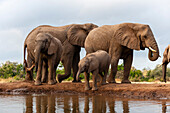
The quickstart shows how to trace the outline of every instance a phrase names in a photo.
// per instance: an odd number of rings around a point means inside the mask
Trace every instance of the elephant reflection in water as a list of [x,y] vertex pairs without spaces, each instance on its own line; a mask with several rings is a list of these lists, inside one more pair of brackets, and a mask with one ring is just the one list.
[[47,113],[48,110],[48,113],[55,113],[55,97],[52,95],[48,96],[37,96],[36,99],[36,113]]
[[167,111],[167,106],[165,101],[162,101],[162,113],[166,113]]
[[[49,95],[47,96],[37,96],[35,97],[36,109],[36,113],[53,113],[58,112],[56,109],[56,108],[60,108],[64,109],[63,110],[64,113],[68,113],[72,112],[73,113],[77,113],[82,112],[80,109],[81,106],[79,104],[79,96],[75,95],[72,96],[68,95],[60,96],[56,95]],[[104,98],[100,96],[96,96],[88,97],[90,96],[85,96],[84,99],[84,113],[90,113],[88,112],[97,113],[104,113],[108,112],[112,113],[116,113],[115,108],[115,102],[114,98],[112,101],[110,98]],[[33,96],[26,96],[26,112],[24,113],[33,113]],[[122,101],[123,109],[123,113],[129,113],[129,108],[128,101]],[[92,108],[91,108],[90,104],[92,101]],[[105,105],[108,105],[109,110],[107,110],[107,106]],[[60,109],[59,110],[59,112],[63,111]]]
[[26,96],[25,100],[26,98],[26,112],[24,113],[32,113],[33,111],[33,97],[31,96]]
[[[60,106],[63,108],[64,112],[65,113],[70,113],[72,110],[72,113],[79,113],[80,112],[79,109],[79,96],[75,95],[77,96],[64,95],[63,97],[59,96],[60,97],[56,96],[57,106]],[[72,102],[72,109],[71,107],[70,103],[71,104]],[[62,106],[60,105],[64,105]]]
[[[55,102],[55,97],[52,95],[48,96],[38,96],[34,97],[36,98],[36,113],[48,113],[46,112],[51,113],[55,113],[55,105],[56,107]],[[26,112],[24,113],[33,113],[33,96],[26,96]]]
[[[116,113],[115,108],[115,100],[113,99],[114,100],[110,100],[110,98],[103,98],[99,96],[92,96],[92,113],[105,113],[109,111],[111,113]],[[89,97],[87,96],[85,96],[84,112],[85,113],[89,113]],[[123,109],[123,113],[129,113],[129,108],[128,101],[122,101]],[[106,105],[108,105],[109,109],[108,111]]]

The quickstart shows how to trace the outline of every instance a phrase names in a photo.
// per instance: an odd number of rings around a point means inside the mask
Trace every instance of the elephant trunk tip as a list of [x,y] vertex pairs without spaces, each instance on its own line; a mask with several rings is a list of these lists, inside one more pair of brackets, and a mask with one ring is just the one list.
[[76,80],[79,81],[79,76],[81,72],[79,71],[78,71],[76,76]]

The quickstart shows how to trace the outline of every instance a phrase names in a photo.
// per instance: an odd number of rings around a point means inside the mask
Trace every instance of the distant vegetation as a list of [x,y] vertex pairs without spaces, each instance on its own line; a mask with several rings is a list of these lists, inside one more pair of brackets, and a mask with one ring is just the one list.
[[[144,68],[143,70],[138,70],[134,67],[132,67],[130,73],[130,78],[129,76],[130,81],[141,82],[145,81],[150,82],[158,80],[161,80],[162,82],[162,66],[158,65],[153,70]],[[8,61],[5,63],[0,65],[0,78],[2,78],[6,79],[10,77],[12,77],[16,80],[20,80],[21,78],[25,78],[25,74],[23,70],[23,65],[21,64],[16,63],[18,62],[12,62]],[[124,70],[123,64],[122,64],[118,66],[118,71],[116,77],[116,78],[121,80],[123,77],[123,68]],[[57,74],[63,74],[65,73],[62,63],[60,63],[57,70],[56,71]],[[170,68],[168,68],[167,71],[167,80],[170,80]],[[72,74],[68,79],[65,79],[68,81],[73,80]],[[82,73],[80,76],[81,79],[84,79],[84,75]],[[34,71],[34,79],[36,75]],[[110,74],[110,69],[109,72]],[[92,78],[91,76],[90,79]]]

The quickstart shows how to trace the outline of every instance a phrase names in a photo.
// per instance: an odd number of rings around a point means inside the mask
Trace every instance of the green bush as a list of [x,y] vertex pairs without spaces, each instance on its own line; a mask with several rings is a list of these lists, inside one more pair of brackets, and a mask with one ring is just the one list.
[[0,71],[0,77],[3,78],[7,78],[16,76],[23,77],[24,74],[23,69],[23,65],[21,64],[16,63],[18,62],[12,62],[8,61],[4,64],[1,64]]
[[[132,81],[140,81],[138,82],[146,81],[151,82],[157,80],[163,81],[162,80],[162,66],[158,65],[154,68],[156,69],[150,70],[152,69],[143,69],[143,71],[135,69],[134,67],[131,68],[130,73],[129,79]],[[23,65],[21,64],[16,63],[18,62],[12,62],[8,61],[5,63],[0,65],[0,78],[7,78],[12,77],[16,80],[18,80],[25,77],[25,73],[23,71]],[[124,68],[123,64],[119,65],[118,66],[117,70],[118,70],[116,78],[122,79],[123,78],[123,74]],[[65,71],[63,66],[61,62],[60,63],[57,70],[56,69],[56,74],[61,74],[61,75],[65,74]],[[170,68],[167,68],[167,80],[170,80]],[[71,81],[73,80],[73,76],[71,73],[71,76],[67,79],[65,80],[69,81]],[[81,73],[79,77],[80,77],[81,80],[84,80],[84,73]],[[34,72],[33,70],[34,77],[35,79],[36,75],[35,70]],[[90,79],[92,79],[92,74],[90,74]],[[145,70],[146,73],[144,75],[144,70]],[[110,70],[109,68],[109,72],[110,74]]]

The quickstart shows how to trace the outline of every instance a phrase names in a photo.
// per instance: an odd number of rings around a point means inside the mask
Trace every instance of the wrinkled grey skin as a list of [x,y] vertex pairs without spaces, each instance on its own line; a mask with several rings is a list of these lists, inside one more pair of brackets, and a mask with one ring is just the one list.
[[108,52],[111,57],[111,72],[109,76],[108,81],[110,83],[115,83],[115,78],[117,71],[117,67],[119,59],[123,59],[124,61],[124,77],[122,81],[122,83],[131,83],[128,79],[130,71],[133,58],[133,50],[143,50],[146,48],[150,48],[149,52],[148,57],[151,61],[154,61],[158,59],[159,55],[159,50],[153,34],[149,26],[149,25],[140,24],[132,23],[121,23],[123,24],[111,25],[105,25],[97,28],[91,31],[87,37],[85,41],[85,49],[87,53],[88,54],[94,52],[98,50],[103,50],[107,52]]
[[[65,70],[65,74],[63,75],[58,75],[58,78],[59,82],[63,82],[61,81],[67,78],[71,75],[71,69],[73,69],[73,78],[74,78],[73,82],[77,82],[76,80],[76,76],[78,69],[78,63],[80,60],[80,51],[81,47],[84,47],[84,42],[86,38],[86,37],[90,31],[99,26],[89,23],[85,24],[73,24],[64,26],[56,27],[45,25],[39,26],[34,29],[30,32],[25,40],[24,45],[24,62],[26,70],[28,68],[30,69],[32,65],[35,61],[35,55],[34,51],[35,45],[35,40],[36,36],[40,33],[48,33],[52,35],[54,37],[60,40],[63,46],[63,51],[61,56],[61,60],[63,64]],[[34,80],[33,79],[33,69],[32,67],[31,71],[27,71],[26,77],[26,81]],[[26,51],[26,47],[27,49],[27,60],[25,59]],[[44,70],[42,74],[45,75]],[[41,81],[45,81],[47,80],[43,80]],[[43,67],[44,69],[44,66]]]
[[[35,81],[35,85],[41,85],[41,79],[43,80],[47,80],[47,75],[48,73],[48,84],[50,84],[51,85],[56,83],[56,69],[60,61],[61,56],[62,52],[62,46],[61,41],[55,38],[51,35],[47,33],[39,33],[36,38],[35,43],[35,47],[34,51],[35,55],[35,64],[37,72],[36,80]],[[42,76],[42,71],[44,71],[45,74]],[[41,69],[44,65],[44,70]],[[48,70],[49,67],[49,72]]]
[[170,61],[170,45],[167,46],[169,47],[166,47],[164,52],[163,55],[162,67],[163,77],[164,82],[166,82],[166,72],[167,66]]
[[[110,63],[111,58],[110,57],[108,53],[102,50],[98,50],[98,51],[89,54],[82,59],[80,60],[79,65],[79,69],[76,77],[78,82],[80,73],[85,72],[88,74],[86,75],[85,76],[85,90],[89,90],[90,88],[89,81],[89,77],[90,71],[93,75],[92,74],[93,79],[93,83],[92,90],[97,90],[97,76],[100,75],[102,79],[101,80],[101,84],[106,84],[106,78],[108,71]],[[104,76],[103,74],[104,71]]]

